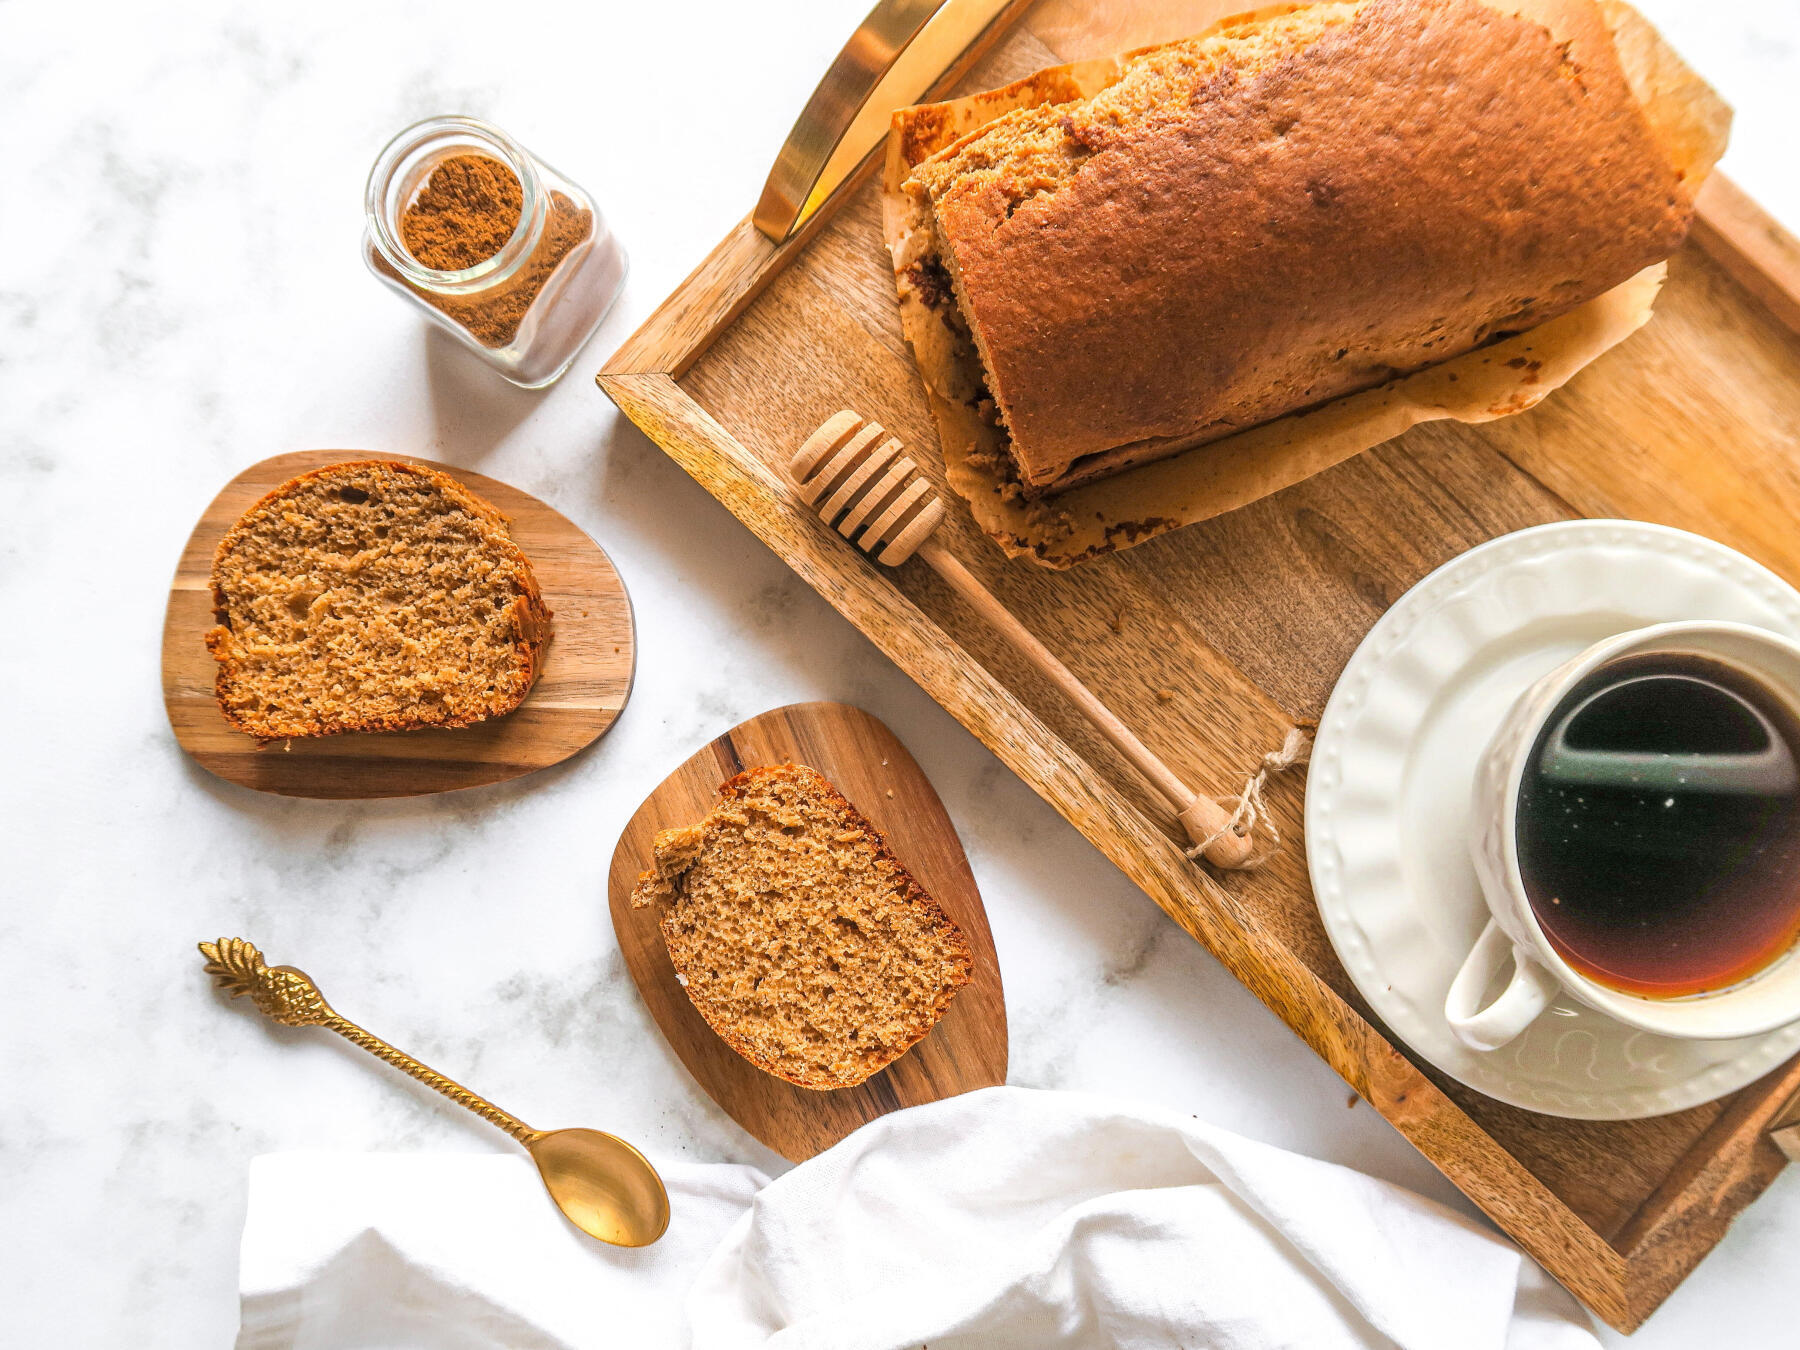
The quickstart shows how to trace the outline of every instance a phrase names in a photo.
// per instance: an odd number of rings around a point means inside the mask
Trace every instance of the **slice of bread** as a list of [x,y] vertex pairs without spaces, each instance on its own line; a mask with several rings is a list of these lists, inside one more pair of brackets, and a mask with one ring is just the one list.
[[654,841],[654,867],[639,876],[632,905],[663,905],[660,924],[677,976],[697,1010],[729,1046],[757,1067],[802,1087],[819,1090],[854,1086],[886,1067],[927,1035],[972,973],[972,955],[965,936],[892,853],[882,835],[817,771],[797,764],[752,769],[722,784],[719,803],[700,824],[661,832]]
[[328,465],[280,485],[253,506],[223,538],[216,552],[211,579],[217,625],[205,637],[218,666],[216,696],[228,723],[263,740],[468,725],[508,713],[523,701],[535,681],[550,634],[551,616],[528,561],[509,536],[506,520],[497,510],[442,472],[395,460]]

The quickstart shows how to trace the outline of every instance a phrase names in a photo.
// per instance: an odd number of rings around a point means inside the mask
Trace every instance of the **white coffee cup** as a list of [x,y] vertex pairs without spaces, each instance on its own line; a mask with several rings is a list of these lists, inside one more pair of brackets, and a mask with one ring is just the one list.
[[[1660,1035],[1693,1039],[1729,1039],[1765,1033],[1800,1019],[1800,948],[1792,949],[1755,974],[1726,989],[1680,998],[1653,998],[1620,991],[1585,977],[1561,958],[1540,927],[1523,885],[1517,851],[1517,806],[1527,762],[1545,724],[1571,689],[1597,668],[1620,657],[1665,652],[1698,653],[1726,661],[1756,677],[1800,710],[1800,644],[1762,629],[1734,623],[1697,621],[1664,624],[1630,631],[1599,642],[1534,683],[1512,705],[1476,766],[1470,851],[1492,917],[1452,983],[1444,1010],[1457,1039],[1477,1050],[1494,1050],[1518,1036],[1562,991],[1628,1025]],[[1484,1006],[1480,1002],[1509,957],[1514,970],[1504,990]]]

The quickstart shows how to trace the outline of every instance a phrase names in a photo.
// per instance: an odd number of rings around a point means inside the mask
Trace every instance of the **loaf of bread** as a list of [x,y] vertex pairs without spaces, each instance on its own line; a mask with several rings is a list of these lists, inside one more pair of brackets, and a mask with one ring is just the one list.
[[[975,363],[974,389],[933,391],[972,399],[999,428],[1019,488],[1028,498],[1061,491],[1422,368],[1568,311],[1672,253],[1687,232],[1696,187],[1657,136],[1624,75],[1602,0],[1336,0],[1258,12],[1193,38],[1129,54],[1102,78],[1075,67],[1045,74],[1098,91],[1079,98],[1049,87],[1036,105],[1008,111],[918,163],[905,183],[912,217],[894,252],[901,302],[937,310]],[[918,350],[929,381],[951,357]],[[912,109],[895,123],[916,133],[930,109]]]
[[721,785],[717,806],[699,824],[663,831],[654,841],[655,864],[638,879],[631,903],[662,906],[660,925],[677,978],[701,1016],[733,1050],[761,1069],[809,1090],[854,1086],[886,1067],[929,1033],[972,972],[971,950],[962,932],[895,857],[879,832],[813,768],[787,764],[750,770]]
[[215,695],[228,722],[264,740],[438,727],[461,727],[509,713],[524,700],[536,678],[552,620],[528,561],[510,537],[506,520],[496,509],[441,472],[405,462],[367,461],[331,465],[283,483],[252,506],[223,538],[216,552],[211,579],[217,625],[205,637],[218,666]]

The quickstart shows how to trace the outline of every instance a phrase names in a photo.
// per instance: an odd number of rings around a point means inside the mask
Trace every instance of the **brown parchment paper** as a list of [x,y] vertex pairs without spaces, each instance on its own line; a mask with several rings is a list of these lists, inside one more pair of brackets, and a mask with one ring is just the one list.
[[[968,343],[953,331],[945,314],[901,290],[901,323],[917,359],[940,436],[948,482],[968,503],[977,524],[1008,554],[1059,570],[1251,503],[1333,466],[1422,422],[1449,419],[1475,424],[1527,410],[1647,322],[1667,268],[1659,263],[1590,302],[1537,328],[1381,385],[1038,501],[1025,500],[1013,480],[1000,431],[975,411],[982,373]],[[1596,7],[1568,0],[1482,0],[1497,9],[1544,23],[1573,44],[1611,40],[1654,133],[1694,193],[1724,149],[1731,111],[1624,0],[1599,0]],[[1120,78],[1120,58],[1100,58],[1040,71],[1003,88],[895,113],[883,187],[883,224],[897,279],[917,259],[929,237],[929,221],[901,188],[916,163],[1014,109],[1087,98]]]

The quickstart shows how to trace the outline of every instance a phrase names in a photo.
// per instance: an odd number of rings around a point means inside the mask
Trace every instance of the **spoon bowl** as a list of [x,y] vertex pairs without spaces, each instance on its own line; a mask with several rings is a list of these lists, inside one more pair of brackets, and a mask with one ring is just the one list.
[[583,1127],[543,1132],[525,1142],[552,1199],[573,1224],[595,1238],[618,1246],[639,1247],[652,1244],[667,1230],[671,1211],[665,1186],[652,1165],[635,1147],[611,1134]]

